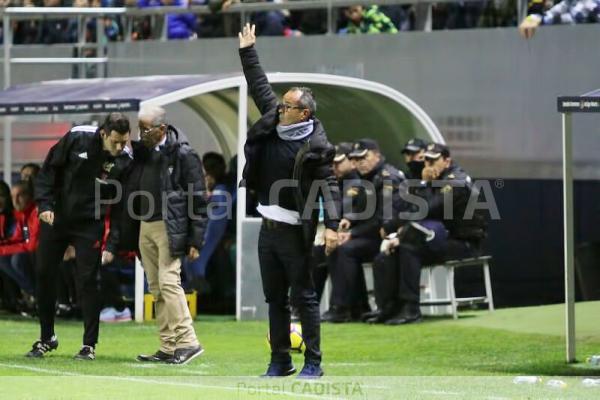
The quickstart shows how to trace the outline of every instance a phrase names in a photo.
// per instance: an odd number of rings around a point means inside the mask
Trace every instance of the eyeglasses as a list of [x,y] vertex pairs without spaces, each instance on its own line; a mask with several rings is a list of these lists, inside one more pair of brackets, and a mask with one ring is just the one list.
[[139,127],[138,125],[139,130],[142,135],[146,135],[156,128],[160,127],[160,125],[156,126],[151,126],[153,127],[146,128],[140,125]]
[[279,103],[277,106],[278,110],[286,112],[292,109],[302,110],[307,108],[305,107],[299,106],[286,104],[284,103]]

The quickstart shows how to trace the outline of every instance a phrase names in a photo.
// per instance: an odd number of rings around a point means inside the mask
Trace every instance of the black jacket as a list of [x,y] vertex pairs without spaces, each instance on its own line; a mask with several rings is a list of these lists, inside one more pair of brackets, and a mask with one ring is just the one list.
[[[55,144],[50,150],[38,175],[34,180],[35,190],[35,199],[40,213],[47,211],[53,211],[57,221],[62,220],[71,223],[88,223],[93,220],[103,223],[108,207],[108,203],[115,198],[116,187],[110,180],[121,180],[124,172],[132,161],[130,155],[124,152],[117,157],[113,157],[103,150],[99,129],[93,126],[82,125],[74,127]],[[108,251],[114,251],[119,235],[118,228],[112,229],[107,244]],[[100,191],[100,199],[105,200],[102,204],[98,201],[98,214],[96,208],[96,190]]]
[[350,221],[355,221],[357,215],[365,209],[366,197],[365,189],[361,182],[362,182],[358,173],[354,170],[339,179],[338,184],[342,200],[341,201],[342,209],[341,216]]
[[[319,120],[314,118],[314,129],[308,140],[297,154],[292,179],[298,182],[295,198],[301,216],[308,201],[316,201],[316,199],[308,199],[311,186],[317,180],[322,181],[327,189],[319,192],[322,197],[325,214],[325,226],[336,231],[338,227],[341,207],[339,189],[332,168],[335,149],[329,142],[322,124]],[[276,127],[279,122],[279,116],[277,108],[277,97],[260,65],[256,49],[253,46],[239,50],[243,69],[248,85],[250,93],[262,116],[249,130],[244,148],[246,162],[243,172],[243,185],[252,190],[256,190],[258,186],[260,163],[264,161],[261,156],[261,148],[266,138],[276,134]],[[317,207],[308,218],[303,218],[304,239],[307,246],[313,243],[319,211]]]
[[[207,220],[206,214],[205,185],[201,161],[197,153],[193,150],[184,134],[169,124],[167,132],[166,148],[161,156],[161,192],[166,192],[167,200],[166,208],[167,214],[165,221],[168,235],[170,252],[172,257],[178,257],[186,254],[191,246],[202,249]],[[131,194],[139,189],[144,164],[148,159],[154,149],[148,149],[139,142],[132,142],[134,158],[130,168],[127,172],[127,176],[121,208],[132,207],[138,216],[139,210],[135,205],[139,204]],[[122,237],[121,250],[138,250],[140,219],[134,217],[128,212],[121,212],[122,216],[121,223]]]
[[[474,188],[471,179],[463,169],[453,162],[448,169],[444,170],[439,178],[435,181],[435,185],[430,182],[421,184],[423,185],[414,189],[414,194],[422,198],[427,202],[428,210],[427,219],[442,220],[449,232],[449,237],[456,239],[477,242],[486,237],[487,222],[481,210],[476,210],[472,218],[465,218],[465,213],[469,200],[474,197],[473,201],[480,195]],[[452,194],[452,201],[453,207],[452,214],[452,218],[444,218],[444,196]]]
[[395,215],[404,209],[401,193],[405,189],[403,185],[405,178],[403,173],[391,165],[386,163],[383,157],[378,164],[370,173],[362,178],[372,183],[375,191],[365,190],[367,201],[377,206],[375,212],[371,218],[352,224],[351,235],[353,238],[364,237],[379,239],[379,230],[394,219]]

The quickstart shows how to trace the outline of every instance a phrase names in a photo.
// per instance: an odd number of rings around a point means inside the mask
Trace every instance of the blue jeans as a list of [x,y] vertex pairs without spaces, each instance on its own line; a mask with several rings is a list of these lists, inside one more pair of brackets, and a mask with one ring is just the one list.
[[33,295],[34,291],[33,280],[30,275],[30,271],[32,271],[32,254],[26,252],[22,252],[9,256],[4,256],[0,257],[0,268],[4,274],[13,280],[22,290],[31,295]]

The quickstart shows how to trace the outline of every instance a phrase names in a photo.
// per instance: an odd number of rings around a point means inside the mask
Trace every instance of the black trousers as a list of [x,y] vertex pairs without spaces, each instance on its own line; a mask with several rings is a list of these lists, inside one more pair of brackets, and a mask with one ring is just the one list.
[[327,279],[329,275],[329,269],[327,263],[327,258],[325,255],[325,246],[324,245],[320,246],[313,246],[312,251],[312,260],[311,258],[313,280],[318,301],[321,302],[324,289]]
[[104,227],[104,221],[92,221],[74,224],[55,219],[53,227],[41,221],[39,243],[36,255],[36,285],[39,317],[41,328],[41,340],[49,340],[54,334],[54,325],[57,295],[56,290],[56,283],[59,273],[59,265],[62,261],[64,253],[68,245],[73,245],[76,253],[76,289],[84,320],[84,326],[83,345],[95,346],[98,340],[100,304],[98,284],[98,269],[100,264],[101,246]]
[[305,361],[317,364],[321,363],[320,338],[320,323],[319,304],[314,287],[309,249],[305,246],[303,236],[302,227],[280,223],[271,223],[267,224],[263,221],[258,240],[259,260],[264,294],[269,307],[269,323],[271,350],[271,362],[286,363],[291,361],[290,350],[291,345],[289,333],[290,321],[290,302],[298,310],[302,327],[304,341],[306,345],[305,356]]
[[352,308],[357,309],[368,309],[368,302],[364,271],[361,263],[371,261],[378,253],[380,240],[369,238],[353,238],[337,248],[329,258],[329,264],[330,274],[332,281],[332,293],[331,304],[334,306],[348,309]]
[[422,265],[428,265],[454,259],[472,257],[478,254],[478,248],[469,242],[455,239],[448,239],[445,244],[443,250],[433,251],[425,245],[419,246],[401,244],[391,255],[379,254],[376,258],[374,272],[374,281],[376,302],[380,310],[386,311],[406,303],[418,304],[420,300],[420,278]]

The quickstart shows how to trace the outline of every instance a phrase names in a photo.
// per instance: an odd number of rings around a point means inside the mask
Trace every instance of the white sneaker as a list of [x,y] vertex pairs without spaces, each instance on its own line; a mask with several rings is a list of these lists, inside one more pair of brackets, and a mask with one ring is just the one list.
[[127,307],[122,310],[124,311],[119,311],[115,310],[115,322],[127,322],[132,320],[132,315],[130,309]]
[[117,312],[115,308],[111,307],[109,307],[103,309],[100,314],[100,321],[103,322],[115,322],[116,320],[116,316]]

